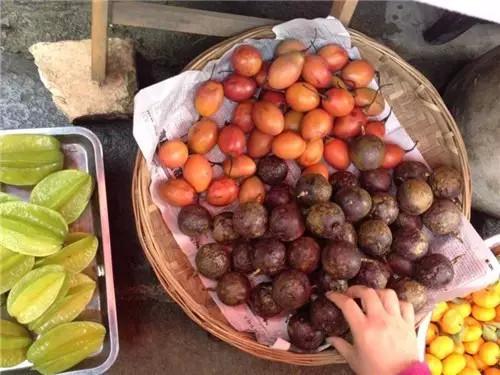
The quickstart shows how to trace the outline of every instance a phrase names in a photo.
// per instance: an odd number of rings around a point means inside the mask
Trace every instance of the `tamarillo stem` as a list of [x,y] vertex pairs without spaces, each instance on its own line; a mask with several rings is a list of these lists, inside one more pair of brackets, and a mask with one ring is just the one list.
[[275,89],[270,87],[265,89],[266,91],[270,91],[280,93],[285,94],[286,91],[281,89]]
[[260,274],[261,273],[261,269],[256,269],[256,270],[252,272],[249,276],[252,277],[254,277]]
[[212,79],[214,74],[215,70],[217,64],[213,63],[215,64],[213,65],[211,73],[209,79],[210,80]]
[[[455,238],[460,242],[463,244],[465,244],[463,239],[460,235],[459,233],[453,233],[454,238]],[[463,254],[459,256],[459,257],[463,256]]]
[[173,170],[173,175],[177,178],[181,177],[183,173],[182,172],[182,168],[177,168]]
[[390,110],[388,114],[385,118],[381,119],[380,121],[385,123],[392,114],[393,110],[392,112],[392,107],[390,107]]
[[375,76],[377,84],[378,86],[382,85],[380,83],[381,79],[380,76],[380,72],[377,70],[375,70]]
[[376,91],[376,92],[371,102],[363,107],[364,108],[366,108],[372,105],[375,101],[377,97],[381,92],[381,90],[383,87],[392,86],[392,83],[387,84],[381,85],[380,85]]
[[[461,258],[466,254],[460,254],[458,255],[451,260],[452,265],[455,265],[460,258]],[[463,242],[461,239],[460,240]]]
[[419,142],[418,139],[411,148],[407,150],[405,149],[402,150],[406,152],[405,153],[411,152],[412,151],[418,146]]
[[328,97],[325,94],[318,92],[312,89],[303,83],[302,82],[302,86],[312,92],[316,92],[322,99],[326,99]]
[[232,156],[229,160],[230,164],[229,171],[229,176],[232,176],[233,160]]
[[311,44],[315,52],[316,53],[317,53],[317,49],[314,43],[316,41],[317,37],[317,28],[315,28],[315,31],[313,41],[312,39]]

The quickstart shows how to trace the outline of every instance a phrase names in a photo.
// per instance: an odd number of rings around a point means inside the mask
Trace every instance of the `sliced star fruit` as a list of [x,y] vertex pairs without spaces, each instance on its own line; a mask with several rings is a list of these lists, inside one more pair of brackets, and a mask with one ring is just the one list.
[[39,334],[43,334],[52,328],[60,324],[72,321],[82,312],[90,301],[95,290],[96,284],[91,278],[83,274],[76,274],[82,276],[75,278],[71,276],[69,281],[70,287],[66,295],[61,300],[57,301],[40,317],[28,325],[29,329]]
[[44,135],[18,134],[0,136],[0,182],[13,185],[24,186],[34,185],[51,173],[62,169],[64,161],[64,156],[61,151],[59,142],[55,137]]
[[30,201],[32,203],[47,207],[60,212],[68,224],[72,223],[78,219],[85,209],[92,194],[94,185],[92,177],[88,173],[73,169],[69,169],[53,173],[46,177],[35,186],[31,192]]
[[2,246],[0,246],[0,294],[4,293],[11,289],[17,281],[18,281],[33,268],[35,261],[33,256],[26,255],[13,252]]
[[100,324],[92,322],[71,322],[61,324],[43,334],[39,339],[32,344],[27,353],[27,359],[34,364],[34,369],[43,374],[53,374],[62,372],[74,366],[99,350],[102,346],[106,334],[106,330],[104,326]]
[[67,234],[68,228],[67,224],[64,219],[58,212],[46,207],[19,201],[12,201],[0,204],[0,245],[12,251],[26,255],[41,256],[45,256],[50,255],[60,250]]
[[69,279],[68,274],[62,266],[56,265],[48,265],[31,271],[21,278],[12,288],[7,299],[7,310],[11,317],[15,317],[18,322],[22,324],[26,324],[31,322],[38,318],[49,309],[51,305],[65,296],[69,287]]
[[17,201],[21,200],[19,198],[15,196],[4,192],[0,192],[0,204],[3,203],[13,201]]
[[26,353],[32,342],[32,339],[28,331],[21,325],[11,321],[5,320],[0,320],[0,367],[11,367],[23,362],[26,358]]
[[86,233],[74,232],[75,233],[70,233],[66,239],[65,245],[59,252],[41,259],[37,262],[37,266],[52,264],[58,264],[64,266],[67,271],[74,273],[80,272],[88,266],[94,258],[96,254],[98,246],[98,240],[94,235]]

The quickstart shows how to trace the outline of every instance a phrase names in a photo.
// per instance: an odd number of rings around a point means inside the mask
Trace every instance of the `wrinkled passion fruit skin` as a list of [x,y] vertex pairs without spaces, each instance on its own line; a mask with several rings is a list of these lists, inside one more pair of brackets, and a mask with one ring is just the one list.
[[358,230],[358,243],[361,249],[368,254],[374,256],[382,256],[386,254],[390,251],[392,240],[392,232],[385,222],[378,219],[370,219],[362,222]]
[[281,272],[273,281],[272,292],[272,296],[274,300],[279,306],[285,310],[295,310],[306,304],[309,300],[311,295],[311,284],[306,274],[296,270],[291,269]]
[[369,217],[375,219],[379,219],[383,221],[388,225],[392,224],[398,216],[399,212],[399,208],[396,199],[391,195],[387,193],[383,192],[377,192],[372,195],[372,207],[370,212]]
[[298,202],[305,207],[309,207],[317,203],[329,201],[332,193],[332,188],[324,176],[317,174],[308,174],[299,178],[299,179],[295,187],[294,195]]
[[446,166],[440,166],[434,170],[429,179],[429,184],[434,194],[438,198],[445,198],[452,199],[456,198],[461,194],[463,186],[463,180],[461,175],[456,169]]
[[338,280],[343,279],[347,280],[356,276],[360,269],[361,265],[361,254],[357,248],[353,245],[351,243],[339,241],[332,241],[323,248],[321,256],[321,262],[324,270],[333,278]]
[[224,249],[223,245],[216,243],[211,243],[202,246],[198,251],[195,258],[195,261],[198,272],[207,278],[215,280],[221,277],[230,270],[230,257]]
[[340,293],[344,293],[348,288],[348,284],[347,280],[339,280],[335,279],[328,273],[321,269],[316,271],[311,275],[311,279],[313,283],[317,288],[320,293],[325,293],[331,291]]
[[359,187],[359,182],[358,177],[352,173],[348,171],[337,171],[331,175],[330,179],[330,183],[332,187],[332,193],[334,194],[338,191],[343,188],[350,187]]
[[291,317],[288,322],[288,326],[287,330],[292,344],[298,348],[305,351],[312,351],[318,348],[323,343],[325,336],[322,331],[314,329],[308,319],[307,314],[300,312]]
[[249,242],[245,241],[239,241],[234,244],[231,254],[232,264],[232,270],[243,273],[250,273],[254,271],[253,260],[254,249],[253,245]]
[[393,177],[396,185],[399,185],[403,182],[409,179],[416,179],[426,181],[430,175],[430,171],[423,163],[416,161],[402,161],[394,170]]
[[432,205],[427,212],[425,212],[422,218],[425,226],[435,234],[440,235],[454,234],[458,233],[461,222],[461,212],[453,202],[447,199],[437,199]]
[[345,217],[341,208],[336,204],[332,202],[322,202],[316,204],[309,209],[306,218],[306,226],[308,230],[316,236],[324,238],[333,238],[339,234],[345,221]]
[[426,287],[436,289],[443,287],[452,281],[454,277],[454,272],[453,265],[450,260],[441,254],[430,254],[417,261],[414,268],[414,278]]
[[353,285],[359,284],[364,285],[370,288],[377,289],[382,289],[386,288],[388,282],[390,277],[390,271],[388,267],[382,263],[378,261],[370,259],[371,260],[364,260],[362,263],[361,268],[359,272],[352,282]]
[[388,264],[392,272],[400,276],[404,276],[411,277],[413,274],[413,269],[414,267],[413,262],[402,256],[396,253],[392,252],[387,258]]
[[286,242],[293,241],[302,236],[305,230],[304,220],[299,208],[295,203],[289,203],[287,204],[275,207],[271,212],[269,220],[269,230],[278,239]]
[[383,142],[379,137],[372,135],[363,135],[354,139],[349,146],[349,155],[352,162],[360,171],[365,171],[379,168],[382,164],[385,152],[385,146]]
[[269,155],[259,160],[257,167],[257,174],[263,182],[269,185],[275,185],[279,184],[284,181],[287,175],[288,171],[288,167],[285,161],[273,155]]
[[418,229],[422,229],[423,223],[422,225],[422,220],[421,216],[408,214],[402,211],[399,211],[399,213],[396,219],[393,224],[394,229],[408,228],[407,227]]
[[405,181],[398,187],[397,198],[400,210],[411,215],[420,215],[429,209],[433,202],[433,194],[429,185],[424,180],[410,179]]
[[386,192],[390,189],[392,182],[390,171],[384,168],[377,168],[377,169],[365,171],[361,172],[360,177],[360,183],[362,187],[366,190],[371,193],[380,192]]
[[217,283],[216,291],[217,295],[221,301],[225,304],[230,306],[234,306],[239,305],[246,302],[250,296],[251,286],[249,281],[247,277],[243,274],[236,272],[229,272],[224,275]]
[[253,264],[254,268],[259,270],[266,275],[273,276],[277,274],[286,267],[286,248],[284,244],[275,238],[269,238],[267,239],[259,239],[254,242]]
[[213,220],[213,226],[212,235],[215,241],[220,242],[226,242],[235,240],[239,238],[239,234],[234,230],[233,225],[233,212],[224,212],[215,216]]
[[178,217],[178,225],[180,230],[185,234],[191,237],[195,237],[204,233],[208,232],[211,228],[212,223],[212,219],[210,214],[207,209],[197,204],[192,204],[181,208]]
[[259,284],[252,289],[250,296],[249,303],[252,310],[259,316],[266,318],[272,317],[282,312],[282,310],[274,300],[272,297],[272,282],[265,282]]
[[427,289],[425,286],[414,280],[405,278],[395,282],[392,286],[398,296],[399,300],[408,302],[412,304],[415,311],[416,312],[422,308],[426,304],[427,300]]
[[289,186],[284,184],[279,184],[281,185],[272,186],[270,190],[267,193],[265,199],[265,204],[270,210],[278,206],[286,204],[291,202],[292,198],[290,192]]
[[262,204],[255,202],[249,202],[240,204],[233,214],[233,227],[236,232],[243,237],[248,239],[257,238],[263,235],[267,231],[268,216],[267,211]]
[[417,229],[411,228],[405,228],[397,231],[394,235],[392,246],[392,250],[395,252],[411,261],[414,261],[421,258],[426,255],[429,247],[429,241],[427,237],[423,231]]
[[331,238],[330,239],[334,241],[345,241],[350,243],[356,246],[357,244],[357,233],[354,227],[351,223],[345,223],[341,225],[340,225],[339,229],[333,233]]
[[364,189],[357,187],[350,188],[344,188],[338,191],[334,196],[334,200],[342,209],[348,222],[357,222],[369,214],[372,206],[372,200],[370,194]]
[[341,310],[324,296],[320,296],[310,304],[309,315],[311,323],[314,328],[323,332],[328,336],[342,336],[348,331],[349,327],[345,319]]
[[317,242],[312,237],[300,237],[289,244],[287,250],[287,257],[288,265],[292,268],[308,274],[316,270],[319,264],[321,251]]

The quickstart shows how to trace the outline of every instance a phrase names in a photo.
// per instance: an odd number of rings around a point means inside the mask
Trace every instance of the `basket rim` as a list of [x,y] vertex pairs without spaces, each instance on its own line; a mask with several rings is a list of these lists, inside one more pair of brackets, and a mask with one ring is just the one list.
[[[136,157],[131,188],[132,201],[138,236],[142,248],[158,279],[167,293],[195,323],[218,338],[248,353],[261,358],[291,364],[312,366],[345,363],[344,359],[336,352],[329,351],[311,354],[302,354],[274,349],[259,343],[254,339],[243,335],[238,336],[238,340],[228,338],[226,332],[228,324],[224,325],[220,322],[205,316],[201,316],[188,306],[195,303],[189,296],[185,297],[180,296],[176,291],[177,286],[171,285],[162,277],[161,272],[155,264],[155,260],[152,254],[147,250],[149,246],[143,237],[147,235],[144,231],[143,215],[147,210],[144,199],[139,192],[149,194],[149,184],[145,187],[140,185],[140,176],[144,173],[150,178],[146,163],[139,149]],[[470,171],[464,143],[457,126],[454,120],[434,86],[417,70],[393,51],[360,32],[348,28],[353,41],[359,40],[388,55],[399,64],[417,81],[436,98],[434,101],[444,115],[447,124],[453,133],[460,136],[455,138],[461,152],[458,153],[465,182],[462,205],[463,214],[470,219],[471,193]],[[273,38],[272,26],[264,26],[247,31],[227,39],[211,47],[187,64],[184,70],[195,69],[196,64],[219,58],[220,51],[229,49],[235,44],[249,38]],[[171,281],[175,284],[175,280]]]

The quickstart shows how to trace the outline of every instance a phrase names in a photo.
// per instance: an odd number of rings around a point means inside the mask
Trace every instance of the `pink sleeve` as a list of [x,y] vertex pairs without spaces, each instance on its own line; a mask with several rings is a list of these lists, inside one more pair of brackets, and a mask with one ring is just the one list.
[[422,362],[414,362],[403,371],[398,374],[400,375],[431,375],[430,371],[426,363]]

